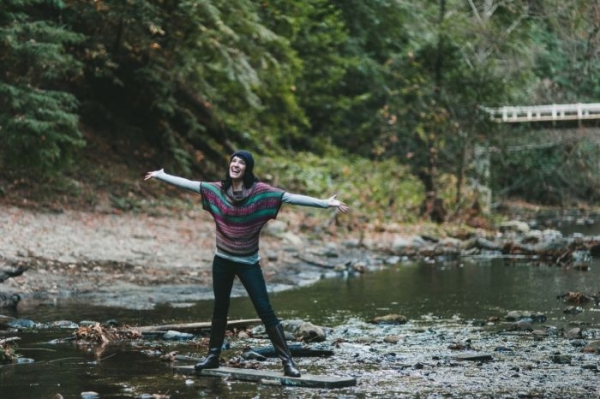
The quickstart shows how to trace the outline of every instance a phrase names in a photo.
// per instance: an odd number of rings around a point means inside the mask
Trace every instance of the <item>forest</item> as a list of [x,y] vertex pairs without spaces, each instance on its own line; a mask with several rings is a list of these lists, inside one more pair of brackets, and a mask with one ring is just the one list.
[[491,194],[490,206],[507,199],[564,207],[581,203],[592,204],[600,198],[597,122],[502,124],[493,122],[482,109],[510,105],[600,103],[600,0],[577,0],[342,0],[2,0],[0,23],[0,196],[46,194],[45,189],[93,203],[96,196],[80,188],[111,189],[114,200],[124,207],[136,206],[128,197],[127,176],[138,179],[150,168],[162,167],[176,174],[202,179],[221,179],[229,154],[241,147],[258,155],[258,176],[285,188],[319,196],[340,191],[350,204],[383,217],[411,221],[428,192],[442,199],[451,211],[467,208],[485,191]]

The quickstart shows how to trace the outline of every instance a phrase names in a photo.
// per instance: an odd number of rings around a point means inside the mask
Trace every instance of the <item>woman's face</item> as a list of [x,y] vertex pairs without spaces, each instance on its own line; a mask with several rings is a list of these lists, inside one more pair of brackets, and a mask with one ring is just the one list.
[[245,173],[246,169],[246,164],[244,159],[238,156],[234,156],[231,161],[229,167],[229,173],[232,180],[238,180],[242,179]]

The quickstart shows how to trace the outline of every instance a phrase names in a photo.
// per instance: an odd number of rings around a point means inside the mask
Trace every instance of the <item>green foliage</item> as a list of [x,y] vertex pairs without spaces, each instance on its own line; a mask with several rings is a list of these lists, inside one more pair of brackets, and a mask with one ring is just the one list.
[[528,49],[532,44],[527,38],[529,27],[524,21],[527,15],[527,8],[516,1],[502,2],[489,9],[484,8],[492,3],[470,2],[472,8],[458,1],[431,1],[420,6],[406,7],[412,18],[406,18],[405,27],[411,34],[410,39],[402,51],[397,52],[386,66],[389,91],[385,104],[380,110],[381,123],[379,133],[373,149],[380,156],[395,156],[409,163],[414,174],[422,179],[428,191],[439,191],[436,174],[455,174],[461,180],[469,171],[466,156],[477,142],[484,144],[493,137],[494,128],[478,114],[478,107],[483,104],[510,104],[531,74],[527,75]]
[[414,221],[417,216],[417,210],[424,194],[423,187],[419,180],[412,176],[407,168],[392,159],[373,162],[359,156],[343,156],[335,151],[329,153],[326,158],[310,153],[302,152],[289,155],[284,158],[274,157],[262,157],[257,170],[262,179],[270,182],[291,192],[303,193],[321,198],[337,195],[352,208],[355,215],[366,217],[368,220],[382,222],[391,220]]
[[68,47],[82,41],[83,37],[64,28],[54,19],[38,20],[34,9],[40,7],[49,13],[62,7],[62,2],[47,2],[39,0],[29,1],[7,1],[0,10],[0,111],[0,162],[6,165],[44,169],[51,169],[72,161],[74,151],[84,144],[78,125],[79,117],[77,111],[78,101],[74,95],[65,90],[71,79],[77,78],[81,70],[81,63],[68,54]]
[[494,155],[492,164],[493,168],[492,172],[495,176],[493,190],[502,196],[521,198],[534,203],[556,206],[568,206],[580,200],[595,202],[600,200],[600,181],[597,176],[598,167],[597,163],[598,143],[591,138],[574,131],[565,130],[553,133],[547,131],[519,132],[519,140],[513,140],[512,145],[508,145],[502,153]]

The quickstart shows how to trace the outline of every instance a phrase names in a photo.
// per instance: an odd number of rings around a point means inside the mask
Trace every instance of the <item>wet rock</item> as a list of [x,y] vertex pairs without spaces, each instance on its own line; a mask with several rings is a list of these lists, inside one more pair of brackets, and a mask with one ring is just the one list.
[[28,319],[14,319],[6,323],[9,327],[16,328],[28,329],[35,328],[39,326],[38,323]]
[[582,329],[578,327],[570,329],[566,332],[565,333],[565,338],[569,339],[573,339],[582,338]]
[[390,250],[395,254],[406,254],[411,252],[419,248],[425,247],[428,243],[421,237],[416,235],[411,237],[398,236],[394,238],[391,244]]
[[558,364],[571,364],[572,358],[572,357],[568,355],[554,354],[550,356],[550,359],[553,363]]
[[247,350],[242,354],[242,358],[246,360],[251,360],[264,361],[268,358],[267,357],[259,353],[254,350]]
[[573,347],[578,347],[582,348],[586,346],[586,341],[581,339],[574,339],[570,341],[570,342]]
[[533,331],[533,329],[530,321],[524,319],[515,322],[510,325],[508,329],[510,331]]
[[388,335],[384,337],[383,341],[387,343],[393,344],[397,344],[403,337],[398,335]]
[[512,352],[514,351],[510,348],[502,346],[501,346],[494,348],[494,351],[502,353],[505,352]]
[[327,257],[331,258],[335,258],[339,257],[339,252],[336,244],[334,243],[328,243],[326,247],[321,253],[321,255]]
[[277,261],[279,257],[278,253],[274,251],[267,251],[266,254],[267,259],[270,261]]
[[71,321],[65,320],[61,320],[59,321],[55,321],[49,324],[51,327],[55,327],[67,329],[75,329],[79,327],[79,325],[78,324]]
[[168,330],[163,336],[163,340],[176,341],[190,340],[196,337],[192,334],[188,333],[184,333],[172,330]]
[[530,227],[527,223],[520,221],[516,220],[512,220],[501,223],[499,227],[499,231],[503,233],[512,233],[525,234],[530,232]]
[[583,352],[588,353],[600,353],[600,341],[591,341],[593,342],[589,342],[582,350]]
[[470,354],[462,354],[455,357],[456,360],[461,361],[491,361],[493,358],[491,354],[482,354],[472,353]]
[[79,325],[83,327],[89,327],[94,325],[98,323],[97,321],[85,320],[79,322]]
[[388,314],[390,315],[381,316],[373,318],[370,322],[376,324],[403,324],[407,323],[408,319],[407,317],[403,315],[393,314]]
[[265,234],[272,235],[270,236],[280,237],[286,232],[289,230],[288,225],[286,222],[279,220],[274,220],[269,223],[265,226],[263,230]]
[[108,319],[110,320],[107,320],[103,323],[102,324],[103,327],[117,327],[119,326],[119,322],[117,320],[113,319]]
[[519,311],[510,311],[505,317],[505,321],[514,321],[512,322],[523,320],[531,323],[536,322],[544,322],[548,319],[546,315],[533,313],[529,312]]
[[2,293],[0,291],[0,308],[16,308],[21,299],[21,297],[19,294],[13,293],[14,294]]
[[352,264],[352,270],[353,270],[358,273],[364,273],[366,272],[368,268],[368,264],[365,262],[357,262]]
[[305,342],[321,342],[325,341],[326,337],[325,331],[320,327],[308,322],[306,322],[301,325],[296,334],[296,337]]
[[577,306],[569,306],[563,310],[563,313],[568,314],[578,314],[582,312],[583,310],[581,307]]
[[390,256],[392,257],[388,257],[385,261],[386,264],[391,265],[399,264],[402,259],[401,257],[397,256]]
[[305,342],[323,342],[326,338],[326,333],[324,328],[302,320],[293,320],[289,321],[282,322],[285,332],[291,333],[293,334],[292,339],[295,340],[299,339]]

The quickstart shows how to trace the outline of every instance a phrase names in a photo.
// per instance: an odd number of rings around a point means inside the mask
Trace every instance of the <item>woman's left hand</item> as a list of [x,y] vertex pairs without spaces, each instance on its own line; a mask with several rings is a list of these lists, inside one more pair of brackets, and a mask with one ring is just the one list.
[[344,213],[348,211],[349,211],[350,208],[343,202],[336,199],[337,195],[334,195],[328,199],[328,203],[329,207],[335,207],[339,210]]

